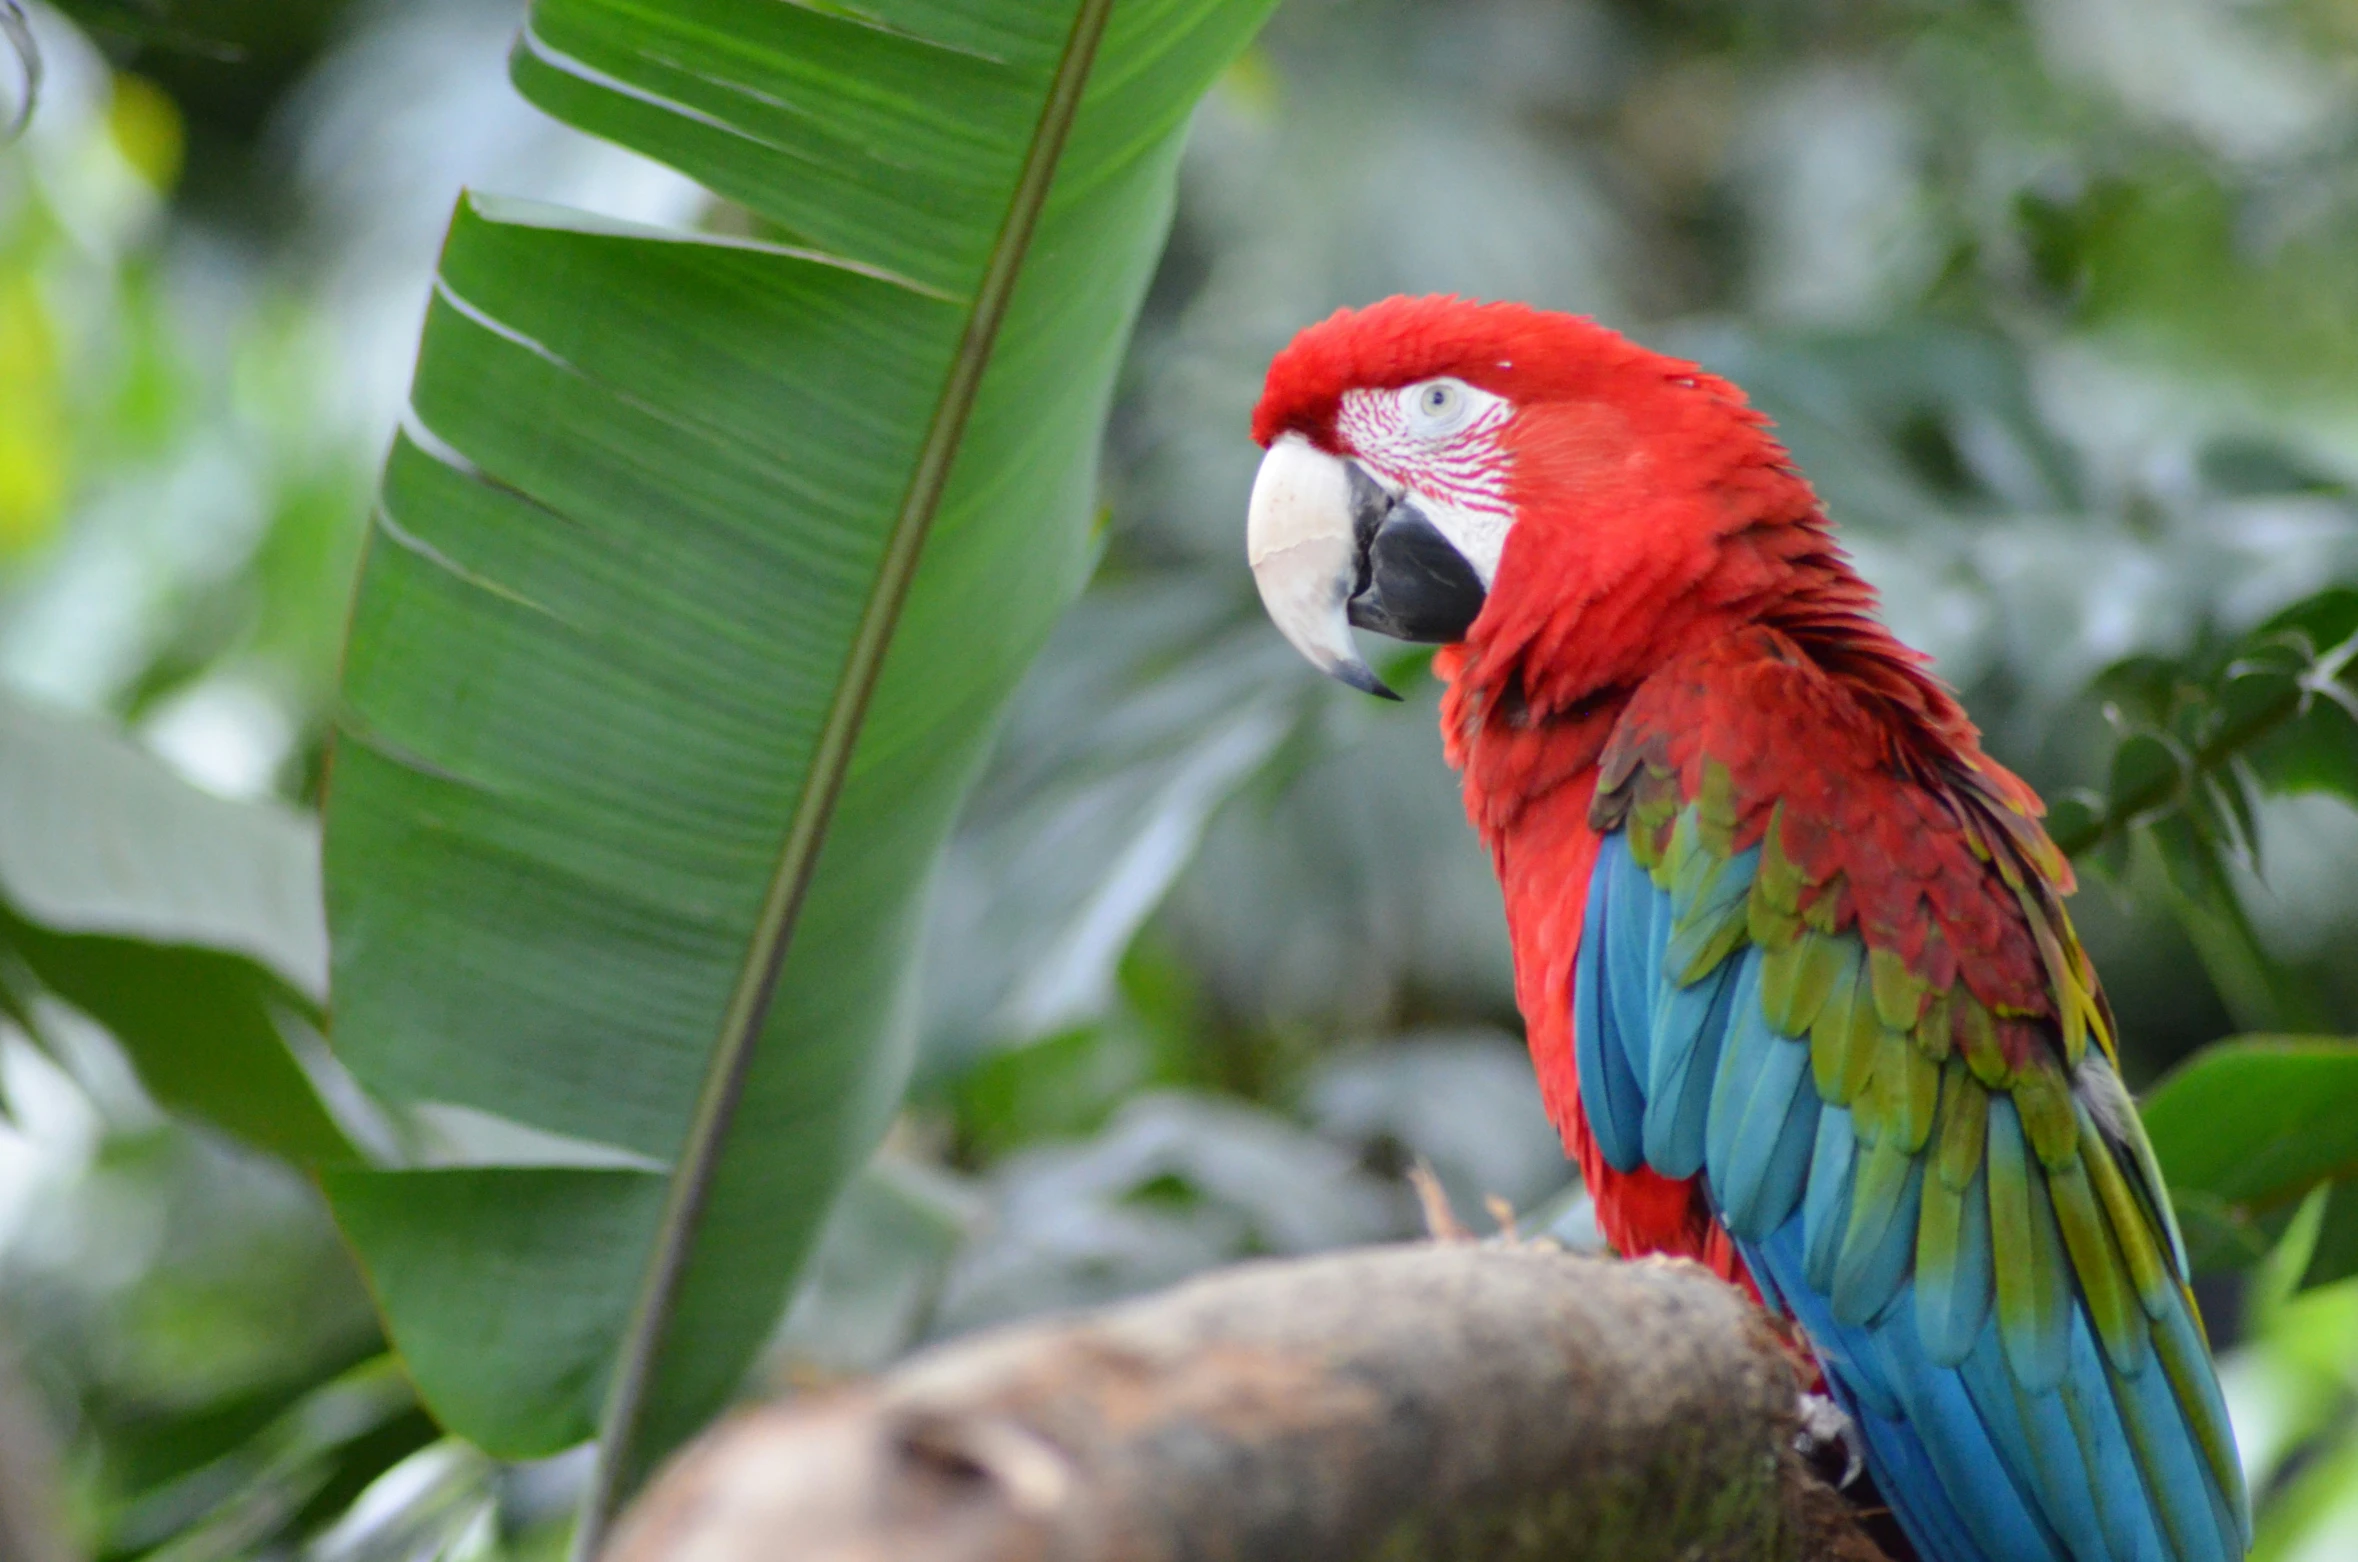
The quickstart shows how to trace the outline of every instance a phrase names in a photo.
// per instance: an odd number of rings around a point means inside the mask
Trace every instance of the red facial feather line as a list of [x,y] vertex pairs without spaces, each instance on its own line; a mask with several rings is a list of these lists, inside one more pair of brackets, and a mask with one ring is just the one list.
[[1486,405],[1466,427],[1441,440],[1412,432],[1398,393],[1358,388],[1341,395],[1335,419],[1336,441],[1392,480],[1424,496],[1509,519],[1514,511],[1509,499],[1510,457],[1504,436],[1515,412],[1512,404],[1503,400]]

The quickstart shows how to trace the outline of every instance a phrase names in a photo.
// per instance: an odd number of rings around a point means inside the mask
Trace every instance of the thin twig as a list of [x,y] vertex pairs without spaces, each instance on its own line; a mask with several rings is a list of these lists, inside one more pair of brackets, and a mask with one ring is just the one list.
[[1496,1225],[1499,1238],[1510,1244],[1519,1241],[1516,1212],[1511,1202],[1503,1197],[1494,1193],[1485,1195],[1484,1206]]
[[1420,1157],[1408,1168],[1407,1179],[1418,1200],[1427,1237],[1434,1241],[1448,1243],[1469,1242],[1475,1240],[1473,1233],[1460,1221],[1446,1190],[1429,1162]]

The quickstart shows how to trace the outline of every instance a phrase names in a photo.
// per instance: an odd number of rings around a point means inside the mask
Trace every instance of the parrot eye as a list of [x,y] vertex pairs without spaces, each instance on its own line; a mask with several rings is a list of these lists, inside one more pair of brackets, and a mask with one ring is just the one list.
[[1409,386],[1400,395],[1412,429],[1424,435],[1443,435],[1456,432],[1466,421],[1473,406],[1473,398],[1464,382],[1451,378],[1441,378]]

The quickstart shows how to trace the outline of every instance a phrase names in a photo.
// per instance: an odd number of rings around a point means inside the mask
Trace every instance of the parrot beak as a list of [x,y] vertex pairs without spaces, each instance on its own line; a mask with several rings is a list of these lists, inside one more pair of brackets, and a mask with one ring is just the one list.
[[1265,607],[1276,627],[1320,671],[1362,692],[1398,700],[1360,656],[1349,629],[1348,605],[1361,576],[1361,555],[1354,522],[1352,468],[1296,434],[1285,434],[1270,446],[1256,477],[1249,502],[1247,536],[1249,563]]
[[1296,433],[1272,442],[1256,477],[1248,509],[1248,559],[1265,607],[1279,631],[1320,671],[1366,693],[1398,700],[1359,655],[1349,628],[1354,624],[1403,640],[1437,643],[1461,640],[1483,603],[1487,590],[1475,569],[1406,494],[1395,494],[1359,463],[1320,450]]

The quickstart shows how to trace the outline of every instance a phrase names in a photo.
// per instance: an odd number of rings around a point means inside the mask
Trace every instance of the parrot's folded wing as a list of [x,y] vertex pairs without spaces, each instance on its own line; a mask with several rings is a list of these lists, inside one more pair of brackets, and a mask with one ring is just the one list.
[[1711,762],[1690,798],[1669,771],[1643,766],[1599,809],[1620,814],[1593,869],[1572,987],[1580,1096],[1599,1151],[1615,1170],[1702,1177],[1763,1297],[1802,1324],[1861,1429],[1882,1489],[1930,1562],[2232,1561],[2250,1544],[2240,1468],[2157,1171],[2109,1056],[2108,1023],[2067,923],[2007,840],[1984,852],[1991,916],[2030,918],[2068,1024],[1990,1011],[1947,966],[1862,935],[1839,876],[1815,880],[1787,852],[1783,804],[1741,851]]

